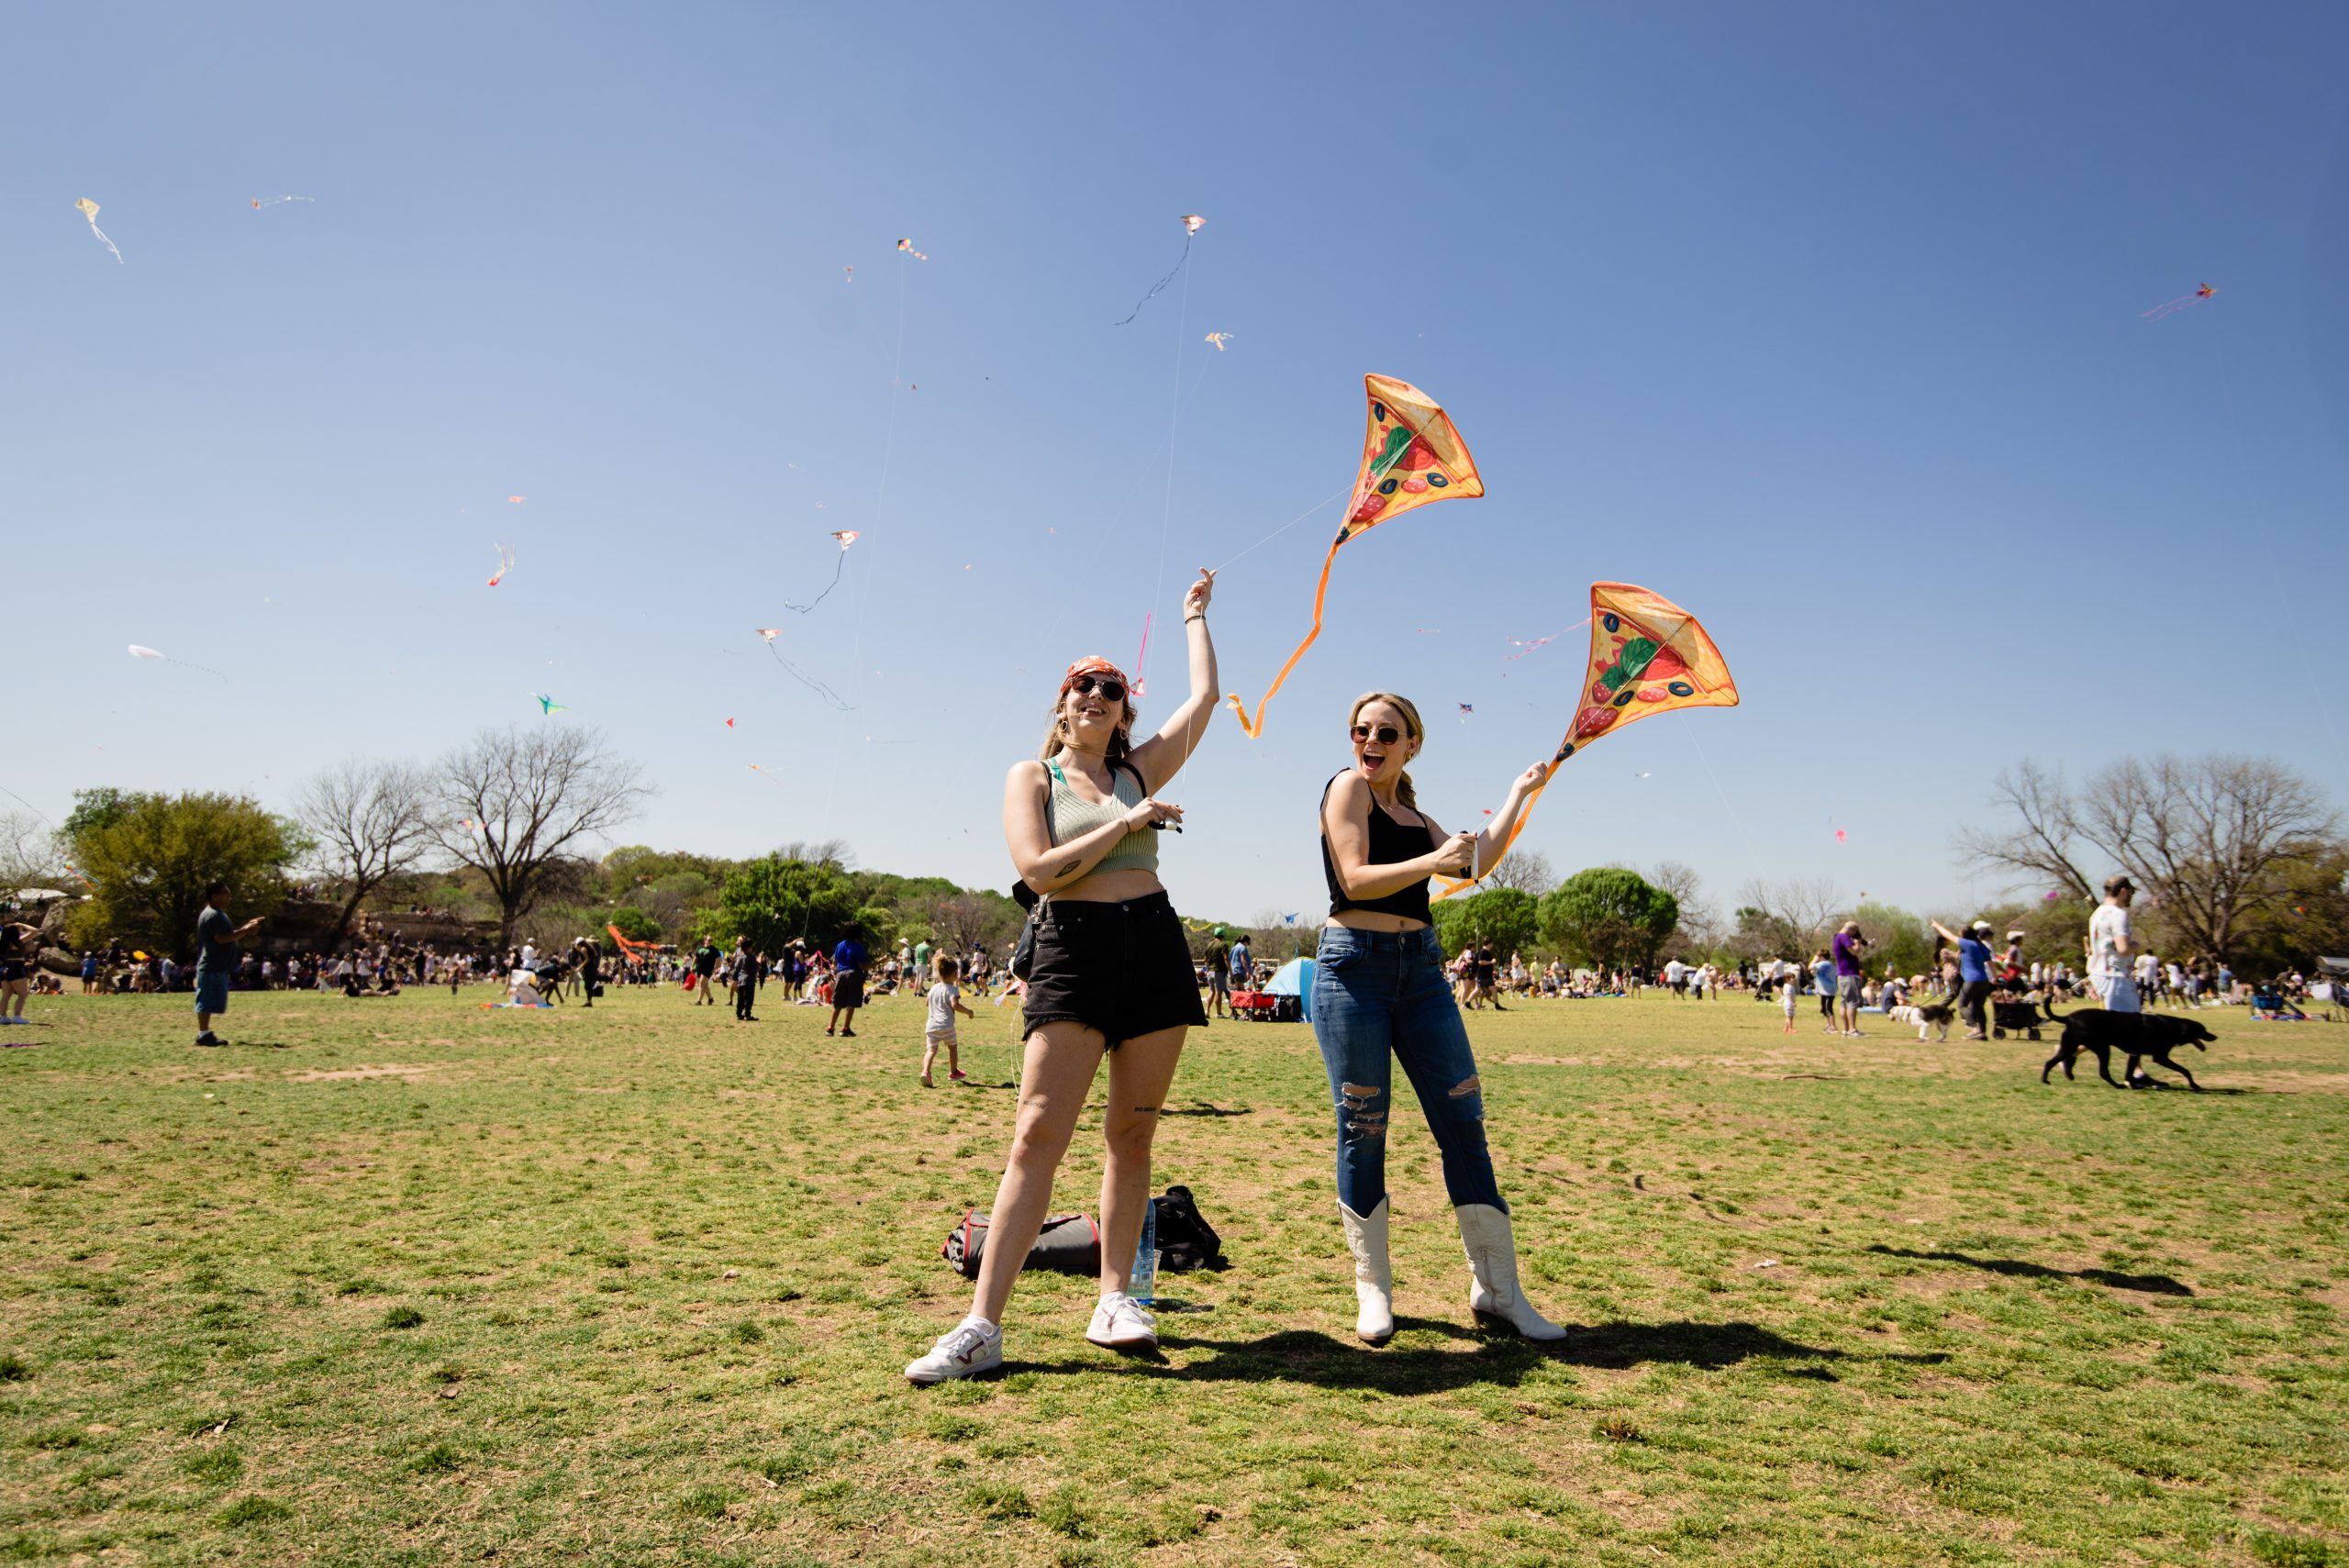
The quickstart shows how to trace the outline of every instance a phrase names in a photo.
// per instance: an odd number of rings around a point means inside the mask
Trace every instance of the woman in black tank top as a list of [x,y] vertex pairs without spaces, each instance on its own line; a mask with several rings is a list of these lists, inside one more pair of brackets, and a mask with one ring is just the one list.
[[1376,692],[1357,699],[1349,717],[1354,764],[1325,785],[1320,807],[1322,856],[1332,907],[1319,944],[1311,1014],[1336,1106],[1338,1205],[1355,1268],[1358,1337],[1376,1344],[1393,1334],[1385,1159],[1393,1062],[1400,1060],[1435,1138],[1472,1272],[1471,1312],[1505,1322],[1531,1340],[1557,1340],[1566,1332],[1533,1309],[1520,1292],[1509,1214],[1495,1180],[1486,1135],[1480,1083],[1462,1017],[1446,979],[1443,952],[1431,924],[1430,876],[1472,876],[1490,866],[1550,765],[1539,762],[1513,780],[1505,802],[1483,832],[1448,837],[1418,806],[1404,765],[1421,749],[1425,731],[1415,706],[1398,695]]

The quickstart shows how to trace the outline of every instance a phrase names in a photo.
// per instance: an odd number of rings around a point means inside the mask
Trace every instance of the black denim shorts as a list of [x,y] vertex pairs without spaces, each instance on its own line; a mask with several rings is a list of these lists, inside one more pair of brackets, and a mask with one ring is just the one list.
[[1110,1050],[1128,1039],[1172,1028],[1207,1024],[1186,932],[1166,895],[1163,892],[1124,902],[1046,902],[1039,915],[1035,956],[1022,1016],[1026,1034],[1052,1022],[1074,1021],[1101,1033]]

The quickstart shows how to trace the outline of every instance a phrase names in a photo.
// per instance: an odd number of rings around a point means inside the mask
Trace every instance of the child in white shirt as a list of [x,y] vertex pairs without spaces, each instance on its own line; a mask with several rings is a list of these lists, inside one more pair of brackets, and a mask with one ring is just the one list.
[[1789,966],[1782,966],[1783,971],[1780,982],[1785,1025],[1782,1033],[1796,1033],[1796,1015],[1800,985],[1799,972]]
[[941,1045],[949,1056],[951,1081],[961,1082],[967,1076],[960,1068],[955,1016],[976,1017],[960,999],[958,979],[961,966],[953,958],[939,957],[933,964],[937,981],[928,993],[925,1029],[926,1049],[920,1081],[924,1087],[933,1086],[932,1068]]

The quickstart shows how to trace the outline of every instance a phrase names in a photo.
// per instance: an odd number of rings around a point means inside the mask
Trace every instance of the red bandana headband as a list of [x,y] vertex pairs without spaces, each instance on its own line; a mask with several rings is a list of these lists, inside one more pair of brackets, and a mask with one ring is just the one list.
[[1105,675],[1131,689],[1131,684],[1115,664],[1104,657],[1097,655],[1083,658],[1067,667],[1060,690],[1064,696],[1071,689],[1079,675],[1089,674],[1098,677]]

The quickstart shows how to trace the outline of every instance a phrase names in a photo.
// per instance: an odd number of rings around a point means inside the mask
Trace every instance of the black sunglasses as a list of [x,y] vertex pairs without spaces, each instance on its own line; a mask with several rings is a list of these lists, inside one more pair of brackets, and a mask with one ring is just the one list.
[[1353,740],[1358,743],[1375,739],[1379,745],[1392,746],[1403,739],[1403,732],[1393,726],[1381,725],[1375,728],[1358,723],[1353,726],[1350,733]]
[[1070,689],[1079,695],[1088,695],[1097,692],[1108,702],[1122,702],[1127,695],[1127,687],[1121,681],[1107,678],[1097,679],[1088,673],[1076,676],[1071,683]]

